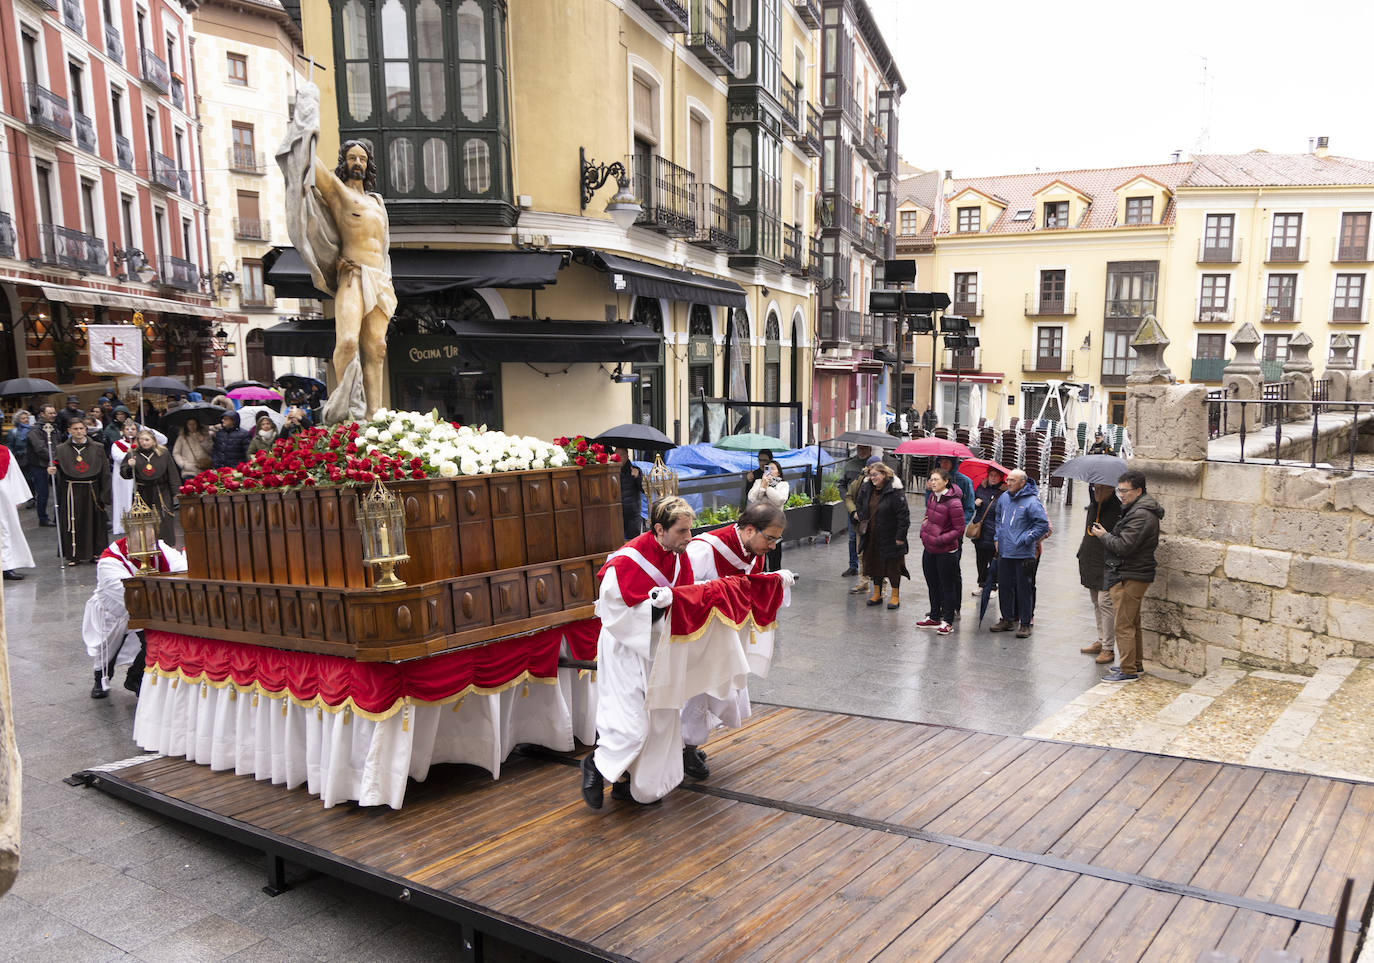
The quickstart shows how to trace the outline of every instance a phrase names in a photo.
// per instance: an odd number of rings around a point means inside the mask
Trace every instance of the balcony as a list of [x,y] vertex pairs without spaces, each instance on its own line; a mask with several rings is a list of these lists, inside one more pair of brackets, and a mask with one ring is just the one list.
[[707,183],[694,184],[696,207],[696,231],[691,241],[702,246],[729,253],[736,253],[739,248],[739,214],[738,203],[734,196]]
[[733,33],[727,5],[721,0],[693,0],[688,47],[708,68],[721,75],[732,74],[735,65],[733,53]]
[[856,133],[854,145],[861,155],[878,169],[887,167],[887,149],[886,140],[878,124],[877,114],[869,113],[862,120]]
[[942,370],[952,372],[981,372],[981,348],[963,348],[961,349],[944,349],[943,354]]
[[1074,369],[1074,354],[1072,350],[1055,354],[1043,354],[1033,350],[1024,350],[1021,368],[1023,372],[1048,374],[1057,373],[1071,374]]
[[669,33],[686,33],[689,28],[689,16],[687,8],[677,0],[634,0],[637,6]]
[[28,109],[28,122],[29,126],[67,140],[71,140],[73,120],[66,100],[38,85],[25,83],[24,88],[25,99]]
[[171,81],[171,95],[173,104],[176,108],[184,111],[186,105],[185,90],[183,82],[179,78],[173,77]]
[[1156,310],[1156,302],[1152,299],[1113,299],[1106,302],[1105,316],[1109,319],[1142,319],[1148,314],[1154,314]]
[[122,65],[124,57],[124,48],[119,30],[113,24],[106,22],[104,26],[104,33],[105,49],[108,56]]
[[55,11],[59,11],[59,6],[57,0],[36,0],[38,6],[46,10]]
[[803,248],[803,238],[801,230],[797,225],[783,225],[783,243],[782,262],[786,270],[790,273],[800,275],[804,273],[802,256]]
[[840,311],[841,326],[846,340],[853,344],[861,343],[864,329],[864,316],[861,312],[850,310]]
[[1194,382],[1221,382],[1224,369],[1228,363],[1227,358],[1192,358],[1190,380]]
[[154,186],[167,190],[175,191],[179,188],[180,182],[175,164],[171,158],[158,152],[153,152],[152,182]]
[[1297,242],[1293,244],[1274,241],[1269,246],[1266,257],[1266,263],[1281,263],[1288,264],[1305,263],[1308,259],[1308,238],[1304,237]]
[[815,105],[804,102],[798,104],[798,128],[792,139],[808,156],[817,157],[821,155],[821,126],[819,112]]
[[146,48],[140,48],[141,80],[164,95],[170,91],[170,76],[166,63],[154,53]]
[[93,154],[97,153],[97,145],[96,132],[93,121],[85,115],[73,112],[73,116],[77,146],[81,149]]
[[232,220],[235,239],[266,241],[271,238],[271,229],[270,220],[257,218],[241,218],[237,217]]
[[196,264],[186,260],[164,255],[161,259],[161,275],[158,282],[161,286],[173,288],[188,292],[197,292],[200,288],[200,273]]
[[694,174],[660,156],[639,154],[625,156],[625,166],[630,175],[632,190],[644,209],[634,224],[674,237],[694,237],[697,230]]
[[1224,264],[1240,263],[1243,256],[1243,237],[1224,242],[1208,242],[1205,238],[1199,241],[1197,263]]
[[1357,300],[1349,297],[1332,299],[1331,319],[1332,323],[1367,323],[1369,298],[1361,297]]
[[1280,297],[1266,300],[1261,316],[1262,323],[1295,323],[1301,319],[1302,298]]
[[11,258],[16,257],[16,235],[11,217],[8,213],[0,212],[0,257]]
[[808,27],[813,30],[819,29],[822,24],[820,11],[816,0],[795,0],[794,9]]
[[229,170],[234,173],[261,175],[266,173],[266,169],[264,153],[240,146],[232,146],[229,152]]
[[1366,237],[1363,241],[1348,242],[1338,237],[1333,239],[1333,246],[1332,261],[1336,263],[1371,263],[1370,246]]
[[84,36],[85,20],[81,0],[63,0],[62,5],[63,20],[66,26],[77,33]]
[[1077,312],[1077,293],[1073,292],[1059,298],[1031,292],[1026,294],[1024,314],[1028,316],[1075,316]]
[[821,245],[818,238],[813,237],[809,239],[808,256],[806,267],[806,276],[815,281],[821,280],[823,273],[823,255]]
[[780,86],[782,113],[781,119],[785,132],[790,132],[794,138],[801,132],[802,128],[800,117],[802,106],[799,102],[799,86],[782,74]]
[[134,171],[134,152],[130,140],[122,135],[116,134],[114,138],[115,142],[117,163],[120,168],[130,172]]
[[109,258],[106,242],[101,238],[59,225],[40,224],[38,228],[40,248],[39,259],[41,263],[65,268],[85,274],[107,274]]
[[983,317],[983,302],[980,295],[961,298],[957,296],[950,306],[948,313],[964,317]]
[[177,169],[178,185],[178,191],[182,196],[188,200],[194,200],[191,176],[189,171],[182,169]]
[[1234,316],[1235,305],[1234,299],[1222,300],[1200,298],[1195,300],[1195,315],[1196,323],[1218,323],[1229,324]]
[[833,96],[823,100],[823,109],[828,112],[837,110],[857,129],[859,125],[860,113],[852,89],[845,83],[840,83],[834,89]]

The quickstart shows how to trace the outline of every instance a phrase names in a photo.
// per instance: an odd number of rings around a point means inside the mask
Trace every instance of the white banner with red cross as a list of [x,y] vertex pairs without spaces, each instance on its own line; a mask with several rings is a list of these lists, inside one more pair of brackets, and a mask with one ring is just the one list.
[[143,366],[143,342],[141,329],[130,325],[87,325],[86,329],[90,359],[90,371],[100,374],[126,374],[141,377]]

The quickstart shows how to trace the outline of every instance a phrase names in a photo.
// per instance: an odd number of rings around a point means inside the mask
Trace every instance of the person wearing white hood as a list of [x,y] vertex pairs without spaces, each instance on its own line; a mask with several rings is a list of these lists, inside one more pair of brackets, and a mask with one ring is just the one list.
[[[142,632],[128,630],[129,615],[125,603],[123,581],[139,573],[139,563],[129,556],[127,538],[121,538],[107,547],[97,561],[95,590],[85,606],[82,629],[83,639],[87,652],[94,660],[94,685],[90,693],[92,700],[108,697],[109,681],[118,666],[129,665],[124,683],[125,688],[137,694],[140,690],[144,671],[144,654]],[[158,541],[159,555],[153,559],[153,568],[159,572],[182,572],[187,570],[186,555],[165,542]]]

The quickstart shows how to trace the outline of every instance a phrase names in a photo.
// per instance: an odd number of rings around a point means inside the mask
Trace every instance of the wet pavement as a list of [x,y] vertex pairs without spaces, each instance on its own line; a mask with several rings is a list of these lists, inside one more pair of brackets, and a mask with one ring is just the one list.
[[[82,609],[94,583],[94,566],[60,567],[52,529],[38,529],[31,510],[21,513],[39,567],[23,582],[3,582],[16,727],[24,766],[21,870],[15,888],[0,900],[0,960],[370,959],[431,961],[452,956],[457,927],[337,881],[293,867],[289,892],[273,899],[259,891],[265,879],[261,854],[101,794],[61,783],[72,772],[139,754],[130,737],[136,699],[119,687],[106,700],[90,700],[92,669],[79,638]],[[987,632],[993,613],[978,627],[971,551],[964,556],[964,614],[949,637],[914,627],[926,612],[918,555],[908,560],[918,580],[906,584],[900,610],[866,606],[841,573],[848,563],[845,540],[786,547],[783,564],[802,574],[778,634],[772,674],[751,686],[754,701],[961,726],[1008,734],[1024,733],[1183,754],[1309,769],[1337,756],[1374,770],[1374,759],[1340,752],[1341,728],[1374,685],[1370,666],[1336,666],[1336,675],[1309,680],[1237,671],[1203,683],[1151,669],[1147,680],[1122,687],[1098,683],[1104,669],[1077,651],[1095,634],[1086,592],[1078,584],[1075,556],[1081,508],[1049,503],[1054,530],[1039,572],[1039,609],[1031,639]],[[1206,734],[1233,726],[1241,742],[1216,745]]]

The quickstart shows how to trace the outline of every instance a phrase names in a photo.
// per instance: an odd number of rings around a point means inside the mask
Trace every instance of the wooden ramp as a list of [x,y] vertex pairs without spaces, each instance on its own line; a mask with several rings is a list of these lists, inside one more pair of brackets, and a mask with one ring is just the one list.
[[316,868],[458,921],[474,935],[469,958],[481,959],[482,933],[557,959],[710,960],[1135,960],[1190,961],[1215,946],[1249,962],[1264,948],[1286,948],[1310,963],[1328,958],[1343,881],[1353,876],[1356,899],[1339,958],[1353,960],[1360,911],[1374,881],[1374,784],[825,712],[759,706],[751,723],[709,745],[712,776],[648,808],[609,799],[596,813],[583,806],[573,757],[511,759],[498,783],[468,767],[439,767],[424,784],[412,784],[402,812],[342,806],[327,810],[309,795],[166,757],[84,777],[98,788],[261,848],[270,856]]

